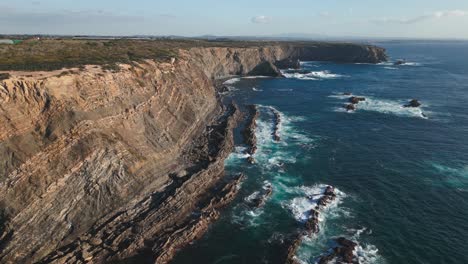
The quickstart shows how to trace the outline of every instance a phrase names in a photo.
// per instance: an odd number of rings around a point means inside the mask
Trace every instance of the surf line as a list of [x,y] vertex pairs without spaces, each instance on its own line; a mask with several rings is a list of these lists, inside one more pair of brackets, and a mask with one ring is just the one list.
[[[285,259],[285,263],[294,264],[301,263],[297,260],[296,253],[300,246],[304,236],[309,236],[313,234],[317,234],[319,231],[319,224],[320,220],[319,218],[320,210],[325,208],[336,199],[336,195],[335,188],[329,185],[324,190],[320,198],[316,201],[314,206],[309,210],[309,216],[305,223],[302,227],[300,231],[293,235],[289,242],[289,246],[286,253]],[[311,195],[308,199],[314,199]]]

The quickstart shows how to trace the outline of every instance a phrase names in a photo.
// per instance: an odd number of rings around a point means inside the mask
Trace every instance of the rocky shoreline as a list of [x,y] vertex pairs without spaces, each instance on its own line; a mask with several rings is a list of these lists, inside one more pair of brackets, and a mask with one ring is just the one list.
[[273,136],[273,140],[277,142],[281,141],[281,138],[279,132],[281,124],[281,115],[279,111],[273,108],[271,108],[271,110],[274,116],[274,130],[272,136]]
[[[118,72],[110,71],[96,65],[87,65],[82,69],[64,75],[59,71],[34,73],[26,72],[9,72],[8,78],[0,81],[0,123],[0,191],[3,195],[0,199],[0,263],[95,263],[151,261],[158,263],[167,263],[179,249],[202,236],[209,224],[219,216],[219,211],[235,196],[240,177],[224,176],[224,161],[233,149],[233,129],[241,116],[237,106],[223,106],[214,86],[215,79],[234,75],[263,74],[263,69],[277,75],[275,63],[297,67],[299,60],[331,60],[343,62],[379,62],[386,59],[385,51],[378,47],[352,44],[322,45],[316,44],[309,46],[288,44],[284,45],[225,47],[197,47],[178,50],[178,56],[168,61],[145,60],[131,64],[120,64]],[[255,122],[250,126],[251,152],[255,154]]]
[[[228,204],[236,195],[239,183],[243,179],[243,175],[239,175],[231,179],[224,179],[224,159],[233,151],[233,138],[232,131],[239,119],[240,113],[236,105],[231,105],[220,118],[219,123],[212,125],[208,135],[209,154],[206,160],[200,161],[200,167],[191,173],[182,177],[173,175],[173,183],[161,193],[155,193],[140,201],[136,202],[135,206],[119,213],[98,224],[92,231],[81,236],[74,242],[50,254],[38,263],[66,263],[89,262],[107,263],[119,260],[132,261],[152,259],[153,263],[168,263],[179,249],[200,237],[207,229],[210,223],[216,220],[219,216],[219,210]],[[148,248],[143,253],[137,253],[143,248]],[[191,193],[192,195],[188,197],[183,193]],[[151,249],[146,247],[147,244],[152,244]]]
[[244,141],[245,143],[248,147],[246,152],[250,155],[247,159],[249,163],[253,164],[255,161],[253,157],[257,150],[257,141],[256,137],[255,132],[257,125],[256,121],[259,115],[259,113],[258,109],[256,105],[248,105],[247,107],[246,105],[247,111],[247,119],[246,124],[243,131]]
[[[295,256],[304,236],[309,236],[313,234],[317,234],[319,231],[319,225],[320,221],[319,217],[321,208],[323,209],[336,199],[336,195],[335,190],[333,186],[327,186],[321,196],[316,202],[315,206],[310,209],[308,218],[297,233],[293,235],[291,239],[288,241],[289,245],[287,249],[287,253],[285,258],[285,263],[290,264],[298,264],[299,262]],[[308,197],[308,199],[312,199],[312,197]],[[328,263],[327,261],[323,263]]]

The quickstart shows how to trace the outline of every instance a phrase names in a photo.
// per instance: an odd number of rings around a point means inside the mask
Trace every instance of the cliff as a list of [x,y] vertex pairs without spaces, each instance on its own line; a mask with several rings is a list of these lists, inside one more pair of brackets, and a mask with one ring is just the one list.
[[112,72],[93,64],[66,72],[9,72],[8,78],[0,81],[0,205],[0,263],[101,263],[118,261],[129,262],[152,259],[155,263],[167,263],[178,248],[200,236],[211,221],[217,218],[218,212],[235,195],[238,178],[224,175],[224,160],[233,148],[232,129],[240,116],[236,106],[226,107],[220,104],[212,80],[231,75],[247,75],[263,62],[278,63],[290,59],[319,60],[333,60],[345,62],[378,62],[386,58],[384,50],[376,47],[348,44],[329,47],[283,44],[257,47],[190,47],[177,50],[177,59],[163,61],[147,60],[120,65],[120,71]]

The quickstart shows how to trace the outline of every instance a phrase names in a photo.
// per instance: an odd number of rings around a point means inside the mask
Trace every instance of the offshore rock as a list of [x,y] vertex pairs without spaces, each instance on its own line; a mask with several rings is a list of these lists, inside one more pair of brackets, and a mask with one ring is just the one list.
[[273,138],[273,140],[277,142],[281,141],[281,136],[280,138],[279,132],[281,124],[281,115],[279,111],[274,108],[271,108],[272,111],[274,116],[274,130],[272,134]]
[[359,97],[353,96],[349,98],[349,102],[352,104],[357,104],[362,101],[363,101],[367,100],[363,97]]
[[416,108],[421,106],[421,103],[416,99],[412,99],[408,104],[404,105],[404,107],[409,108]]
[[357,245],[358,244],[343,237],[339,237],[341,238],[336,239],[337,246],[333,248],[329,251],[331,253],[326,254],[319,258],[318,262],[319,264],[336,263],[351,263],[355,264],[359,263],[359,262],[354,255],[354,251]]
[[345,107],[346,110],[349,111],[355,111],[356,109],[356,105],[351,103],[350,104],[346,104]]

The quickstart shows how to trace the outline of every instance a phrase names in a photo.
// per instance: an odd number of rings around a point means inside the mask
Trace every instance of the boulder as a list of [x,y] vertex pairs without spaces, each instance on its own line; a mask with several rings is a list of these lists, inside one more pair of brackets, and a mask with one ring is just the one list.
[[336,196],[335,194],[334,187],[332,186],[327,186],[325,191],[324,194],[327,195],[332,196]]
[[259,208],[263,206],[266,202],[268,198],[272,195],[273,189],[271,185],[269,184],[263,188],[262,192],[258,193],[258,195],[252,199],[250,204],[252,207]]
[[362,101],[363,101],[367,100],[363,97],[359,97],[353,96],[349,98],[349,102],[353,104],[357,104]]
[[329,250],[327,254],[321,256],[318,262],[319,264],[334,263],[359,263],[357,259],[355,259],[354,255],[354,251],[357,245],[358,244],[343,237],[339,237],[341,238],[336,239],[337,246]]
[[421,105],[421,104],[417,99],[413,99],[407,104],[403,106],[408,108],[411,107],[413,107],[414,108],[422,106]]
[[305,226],[306,231],[310,232],[315,234],[319,232],[319,213],[317,210],[313,209],[311,209],[309,219],[306,221]]
[[395,60],[394,65],[398,66],[399,65],[403,65],[407,62],[406,61],[401,59],[396,61]]
[[353,103],[345,105],[345,109],[348,111],[355,111],[356,109],[356,108],[355,104],[351,104]]

